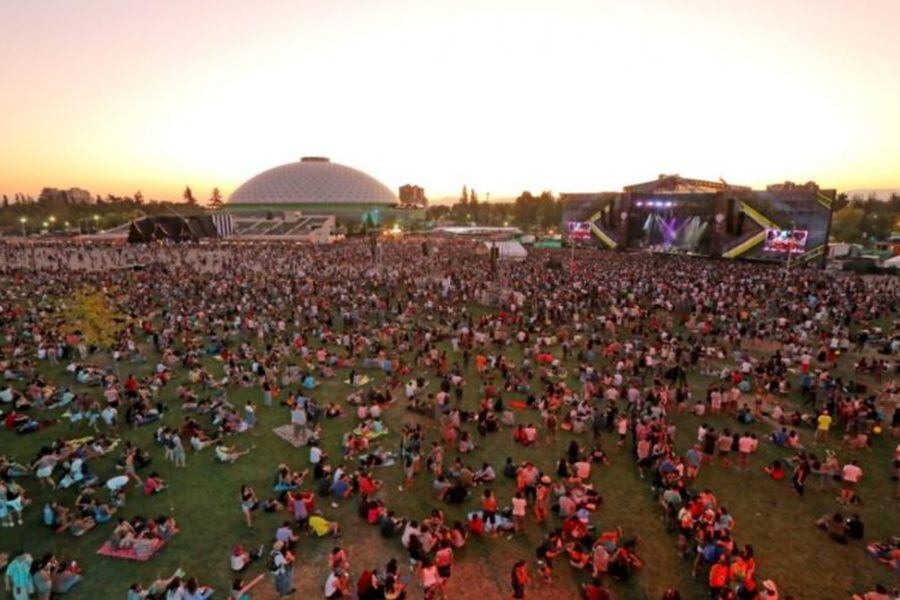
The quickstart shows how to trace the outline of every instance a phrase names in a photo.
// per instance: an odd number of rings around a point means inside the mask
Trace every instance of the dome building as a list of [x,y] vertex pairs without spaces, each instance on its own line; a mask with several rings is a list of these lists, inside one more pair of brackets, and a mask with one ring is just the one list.
[[279,209],[292,208],[310,210],[310,206],[325,210],[339,206],[347,208],[352,205],[370,209],[373,205],[392,206],[399,202],[391,190],[376,179],[358,170],[333,162],[323,157],[304,157],[298,162],[285,164],[265,171],[251,178],[236,189],[228,199],[228,204],[235,206],[269,207]]

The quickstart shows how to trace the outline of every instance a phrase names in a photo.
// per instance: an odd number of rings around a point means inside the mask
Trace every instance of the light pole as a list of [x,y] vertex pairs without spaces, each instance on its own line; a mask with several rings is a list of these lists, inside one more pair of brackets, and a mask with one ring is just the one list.
[[18,220],[20,221],[22,236],[25,237],[26,235],[26,231],[25,226],[26,228],[27,217],[23,216]]

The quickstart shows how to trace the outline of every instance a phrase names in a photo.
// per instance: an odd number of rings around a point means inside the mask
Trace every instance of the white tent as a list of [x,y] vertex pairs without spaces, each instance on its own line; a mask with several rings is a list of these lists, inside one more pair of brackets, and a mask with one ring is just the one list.
[[896,255],[884,261],[882,265],[884,268],[900,269],[900,255]]
[[499,258],[502,260],[524,260],[528,255],[527,251],[522,244],[517,241],[501,241],[497,242],[484,242],[484,247],[488,254],[493,246],[499,248]]

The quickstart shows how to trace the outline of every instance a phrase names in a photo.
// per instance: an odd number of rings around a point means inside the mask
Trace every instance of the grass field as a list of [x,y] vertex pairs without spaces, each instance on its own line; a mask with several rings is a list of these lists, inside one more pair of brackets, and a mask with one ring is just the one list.
[[[28,550],[36,556],[48,551],[80,561],[87,577],[69,596],[81,599],[124,598],[127,586],[136,580],[146,584],[181,567],[201,581],[217,587],[216,597],[225,598],[231,577],[228,565],[229,548],[238,541],[251,548],[270,542],[283,515],[257,513],[253,529],[247,529],[236,500],[241,483],[251,484],[261,497],[270,497],[276,464],[283,461],[298,469],[307,466],[307,450],[297,450],[275,436],[270,429],[289,420],[285,407],[262,408],[258,390],[231,389],[228,396],[237,406],[250,398],[258,403],[258,426],[228,441],[241,447],[256,445],[255,450],[232,466],[215,463],[211,448],[197,455],[189,450],[187,470],[174,469],[151,438],[155,425],[121,434],[153,452],[153,466],[171,484],[168,492],[148,498],[133,490],[123,511],[124,516],[174,514],[183,530],[164,551],[145,564],[100,557],[94,553],[111,532],[112,524],[101,525],[81,538],[53,534],[41,524],[41,508],[51,495],[30,478],[22,481],[34,503],[26,510],[26,526],[0,530],[0,551]],[[805,499],[799,499],[786,481],[774,483],[760,470],[763,465],[786,453],[763,441],[749,473],[704,466],[695,487],[709,487],[735,517],[737,542],[755,546],[761,579],[774,578],[782,591],[801,599],[847,598],[852,591],[870,589],[875,582],[896,583],[888,569],[864,554],[864,543],[838,546],[813,526],[814,519],[841,508],[835,501],[836,489],[818,490],[818,481],[811,478]],[[627,583],[609,583],[619,598],[657,599],[666,586],[676,586],[685,598],[706,597],[704,581],[691,579],[691,560],[678,558],[673,535],[665,531],[647,481],[640,479],[630,454],[617,448],[611,434],[602,438],[613,464],[594,468],[593,482],[605,499],[593,521],[602,529],[620,526],[639,538],[638,552],[647,565]],[[508,596],[509,567],[519,558],[531,559],[544,530],[530,522],[525,535],[508,542],[505,538],[471,540],[461,552],[447,591],[451,598],[499,598]],[[900,533],[900,522],[889,462],[895,440],[879,438],[871,451],[856,453],[866,474],[858,492],[866,502],[858,509],[867,527],[866,540],[883,539]],[[317,501],[328,517],[339,519],[347,532],[339,543],[348,549],[355,577],[364,568],[382,567],[390,557],[405,558],[398,540],[387,541],[356,516],[354,500],[332,510],[322,498]],[[531,460],[550,473],[572,436],[563,432],[554,446],[515,447],[508,431],[488,436],[466,463],[476,466],[487,459],[499,470],[506,456]],[[411,491],[397,492],[401,476],[399,468],[384,468],[375,473],[386,482],[381,495],[398,514],[422,518],[438,503],[432,496],[430,476],[423,472]],[[299,544],[296,583],[301,597],[321,598],[332,541],[304,537]],[[41,445],[54,438],[73,438],[88,434],[63,422],[26,437],[0,431],[2,452],[28,463]],[[560,562],[554,583],[537,585],[528,594],[536,598],[575,598],[576,583],[586,579]],[[406,411],[399,403],[385,413],[391,433],[383,442],[388,449],[397,450],[399,426],[405,421],[418,419],[432,429],[435,422]],[[324,421],[324,448],[333,457],[338,457],[341,433],[355,422],[354,416]],[[313,394],[321,402],[343,400],[349,391],[343,371]],[[694,438],[699,419],[689,415],[676,417],[678,450],[683,452]],[[115,455],[91,462],[91,470],[103,479],[114,474]],[[478,396],[479,383],[473,369],[469,374],[465,403],[471,407]],[[471,500],[461,508],[443,505],[449,520],[461,519],[477,502]],[[62,367],[43,366],[52,380],[73,383]],[[512,484],[499,481],[495,488],[502,506],[512,496]],[[268,579],[254,590],[253,598],[275,597]],[[842,462],[850,458],[835,433],[830,441]],[[165,415],[165,423],[177,426],[184,415],[175,407]],[[155,362],[138,365],[122,365],[122,373],[148,371]],[[171,401],[178,378],[162,391],[162,399]],[[689,373],[696,390],[704,389],[708,380]],[[717,428],[737,425],[728,418],[711,418]],[[66,504],[72,505],[74,490],[57,493]],[[771,430],[767,425],[750,426],[761,438]],[[517,419],[539,421],[536,413],[519,412]],[[261,562],[252,565],[249,578],[265,569]],[[804,442],[812,444],[812,431],[803,431]],[[380,382],[382,376],[374,371],[367,373]],[[546,528],[559,524],[554,516]],[[210,359],[214,374],[220,368]],[[416,588],[411,597],[421,597]]]

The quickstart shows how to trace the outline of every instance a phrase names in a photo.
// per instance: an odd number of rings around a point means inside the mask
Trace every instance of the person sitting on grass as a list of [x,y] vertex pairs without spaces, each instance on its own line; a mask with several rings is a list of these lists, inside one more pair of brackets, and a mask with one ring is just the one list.
[[164,479],[161,478],[158,473],[154,471],[144,480],[143,487],[143,493],[148,496],[157,494],[167,489],[167,485]]
[[220,439],[216,438],[212,438],[206,434],[202,429],[194,429],[189,437],[189,443],[195,452],[199,452],[212,445],[217,443]]
[[864,525],[859,515],[854,513],[846,521],[848,539],[854,539],[859,540],[863,539],[865,531]]
[[252,447],[242,451],[238,451],[235,447],[229,447],[219,442],[215,449],[216,457],[220,462],[233,463],[237,461],[241,457],[249,453],[254,448]]
[[493,483],[496,479],[496,474],[492,466],[488,463],[484,462],[481,468],[475,471],[474,476],[474,481],[476,484]]
[[253,553],[246,550],[242,544],[239,543],[234,546],[230,555],[229,563],[232,571],[237,573],[243,571],[252,563],[261,558],[264,554],[264,546],[260,545],[259,549]]
[[308,469],[301,472],[291,470],[286,464],[283,463],[278,465],[276,476],[276,482],[274,488],[275,492],[282,492],[299,488],[303,483],[308,473]]
[[54,501],[45,505],[43,517],[46,525],[54,529],[54,533],[59,533],[69,530],[73,535],[77,537],[82,535],[93,528],[97,523],[94,517],[89,514],[77,517],[72,517],[69,509]]
[[834,541],[843,545],[846,545],[848,541],[847,536],[847,527],[843,516],[839,511],[833,515],[825,515],[816,521],[817,527],[827,532],[830,538]]
[[779,481],[783,480],[785,476],[785,472],[780,460],[775,459],[769,466],[764,467],[764,471],[775,481]]

